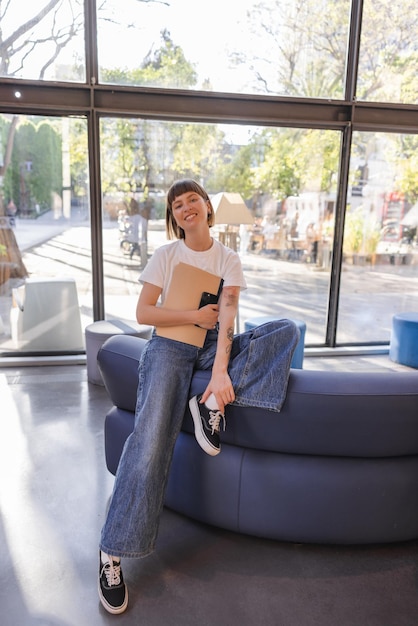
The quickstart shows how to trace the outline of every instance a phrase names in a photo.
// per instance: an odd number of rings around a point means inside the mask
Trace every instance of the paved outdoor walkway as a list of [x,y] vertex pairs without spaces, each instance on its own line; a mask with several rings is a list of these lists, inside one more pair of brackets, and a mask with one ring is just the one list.
[[[241,294],[239,319],[240,330],[244,330],[244,321],[250,317],[271,315],[303,320],[307,323],[306,344],[324,345],[330,274],[328,270],[301,262],[291,262],[262,254],[246,253],[241,256],[249,288]],[[398,266],[384,265],[363,267],[344,265],[342,277],[342,288],[339,306],[339,343],[389,341],[392,315],[400,310],[418,310],[418,265]],[[86,220],[56,220],[50,212],[35,220],[17,220],[15,234],[29,275],[46,276],[66,275],[76,279],[83,327],[92,322],[93,308],[90,226]],[[103,233],[106,317],[133,319],[139,290],[140,257],[135,254],[132,260],[121,250],[117,221],[104,223]],[[18,281],[10,281],[10,285],[0,293],[0,313],[5,331],[0,337],[0,350],[10,348],[8,320],[11,303],[11,289]],[[149,224],[148,255],[157,247],[166,241],[162,222]]]

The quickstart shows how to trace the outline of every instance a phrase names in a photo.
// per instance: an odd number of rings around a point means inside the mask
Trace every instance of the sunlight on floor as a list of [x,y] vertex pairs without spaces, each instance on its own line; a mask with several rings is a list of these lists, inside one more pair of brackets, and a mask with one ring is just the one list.
[[[31,449],[32,443],[24,432],[24,419],[28,415],[21,415],[14,401],[5,375],[0,374],[1,418],[3,422],[3,432],[0,441],[0,512],[5,541],[3,550],[13,564],[14,576],[19,586],[20,595],[30,613],[41,611],[45,608],[46,597],[43,591],[46,583],[44,574],[46,565],[49,569],[49,575],[58,580],[61,576],[60,570],[54,571],[60,562],[66,562],[68,568],[70,560],[63,550],[62,539],[48,511],[40,508],[40,500],[37,496],[38,491],[50,489],[46,485]],[[70,599],[62,596],[62,601],[70,603]],[[42,427],[38,435],[42,437]],[[38,558],[41,553],[45,558]]]

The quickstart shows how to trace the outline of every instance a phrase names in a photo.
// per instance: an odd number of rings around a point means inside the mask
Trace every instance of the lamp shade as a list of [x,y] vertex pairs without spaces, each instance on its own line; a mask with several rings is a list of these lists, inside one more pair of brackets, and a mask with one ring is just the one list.
[[215,212],[216,224],[253,224],[254,219],[251,213],[245,204],[240,194],[238,193],[220,192],[211,198],[211,202]]

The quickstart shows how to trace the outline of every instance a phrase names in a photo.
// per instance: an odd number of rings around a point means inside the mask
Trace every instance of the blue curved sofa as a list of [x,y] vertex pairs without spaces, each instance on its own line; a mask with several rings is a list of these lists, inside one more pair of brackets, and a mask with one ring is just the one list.
[[[413,372],[328,372],[291,369],[285,404],[280,414],[253,407],[244,408],[232,405],[227,408],[227,429],[222,435],[222,453],[214,458],[206,455],[195,441],[191,416],[187,408],[175,449],[167,489],[165,503],[169,508],[200,521],[241,533],[283,541],[340,544],[384,543],[418,538],[418,375]],[[98,352],[98,364],[113,405],[105,418],[105,450],[107,469],[115,474],[124,442],[133,428],[139,358],[146,340],[131,336],[116,336],[108,339]],[[208,380],[208,372],[196,371],[191,386],[191,396],[203,390]]]

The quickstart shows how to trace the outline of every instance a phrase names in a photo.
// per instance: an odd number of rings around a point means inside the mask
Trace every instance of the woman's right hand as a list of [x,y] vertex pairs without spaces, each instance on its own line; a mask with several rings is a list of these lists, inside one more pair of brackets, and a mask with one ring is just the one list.
[[197,310],[190,310],[186,311],[176,310],[172,310],[157,306],[157,302],[161,292],[161,288],[145,282],[142,287],[139,297],[136,311],[138,324],[147,324],[155,326],[168,326],[188,324],[194,324],[208,330],[213,329],[217,325],[219,314],[219,304],[209,304]]
[[219,305],[215,304],[209,304],[197,310],[197,319],[196,323],[198,326],[207,330],[214,329],[218,323],[219,311]]

